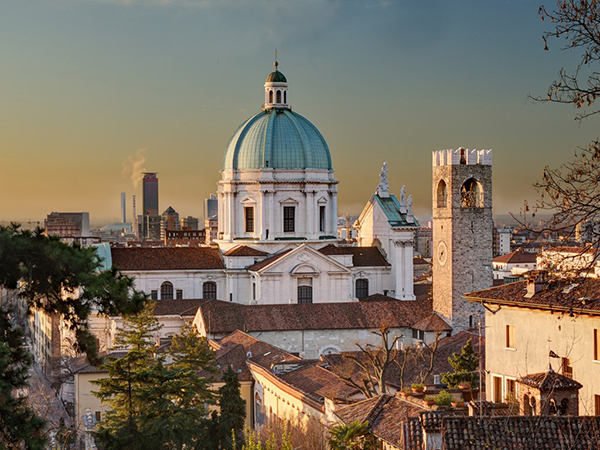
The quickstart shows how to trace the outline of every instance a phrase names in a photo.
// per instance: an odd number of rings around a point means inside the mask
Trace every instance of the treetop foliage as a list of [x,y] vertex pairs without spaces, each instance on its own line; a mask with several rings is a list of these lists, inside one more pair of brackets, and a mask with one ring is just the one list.
[[[535,98],[536,100],[572,104],[579,109],[592,106],[600,94],[600,73],[590,68],[600,60],[600,0],[559,0],[555,9],[549,12],[543,5],[538,9],[542,21],[549,21],[555,29],[543,33],[544,48],[548,51],[548,38],[564,39],[566,43],[565,49],[576,49],[582,52],[581,59],[576,68],[569,74],[563,67],[559,72],[559,78],[550,85],[546,98]],[[574,117],[578,120],[597,114],[600,110],[589,111],[585,110]]]
[[60,314],[65,322],[76,336],[76,351],[87,353],[91,362],[97,363],[96,355],[97,351],[95,340],[88,329],[87,320],[93,311],[103,314],[112,315],[130,314],[140,310],[146,296],[133,288],[133,280],[114,269],[109,271],[100,271],[100,262],[94,248],[82,248],[76,244],[72,246],[62,243],[57,237],[45,237],[39,228],[33,232],[21,230],[18,225],[14,224],[7,227],[0,227],[0,285],[10,289],[20,288],[20,296],[26,299],[29,308],[40,308],[47,312]]
[[18,390],[26,388],[29,368],[31,364],[31,357],[23,344],[23,337],[21,331],[13,326],[6,312],[0,308],[0,448],[21,448],[22,445],[31,450],[43,450],[45,441],[43,434],[44,421],[36,416],[27,406],[26,397],[20,396],[16,393]]

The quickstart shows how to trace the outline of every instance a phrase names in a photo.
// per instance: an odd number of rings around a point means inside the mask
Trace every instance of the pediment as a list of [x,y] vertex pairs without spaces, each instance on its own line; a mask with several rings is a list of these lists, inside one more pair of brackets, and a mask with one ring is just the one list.
[[291,204],[295,205],[298,204],[298,201],[290,197],[287,197],[287,198],[279,200],[279,203],[282,204]]
[[254,205],[257,203],[256,200],[250,197],[245,197],[241,202],[242,204],[247,205]]
[[274,273],[288,273],[294,276],[309,275],[316,275],[326,273],[345,273],[350,274],[351,270],[330,257],[321,253],[305,244],[303,244],[286,253],[282,257],[262,268],[258,272],[263,274]]

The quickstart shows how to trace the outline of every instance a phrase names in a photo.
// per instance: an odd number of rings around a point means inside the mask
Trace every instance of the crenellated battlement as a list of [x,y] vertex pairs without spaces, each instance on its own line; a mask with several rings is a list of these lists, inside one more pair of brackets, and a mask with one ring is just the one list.
[[461,147],[455,150],[449,149],[433,151],[433,166],[460,165],[492,165],[492,149],[484,150],[469,150]]

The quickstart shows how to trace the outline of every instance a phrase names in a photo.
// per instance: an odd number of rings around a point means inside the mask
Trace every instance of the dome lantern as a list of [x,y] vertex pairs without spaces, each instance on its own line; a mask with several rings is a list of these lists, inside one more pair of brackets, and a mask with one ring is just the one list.
[[286,77],[278,69],[279,64],[276,58],[274,64],[275,70],[269,74],[264,85],[265,89],[265,98],[264,109],[271,109],[275,108],[280,109],[291,109],[288,103],[287,97],[288,85]]

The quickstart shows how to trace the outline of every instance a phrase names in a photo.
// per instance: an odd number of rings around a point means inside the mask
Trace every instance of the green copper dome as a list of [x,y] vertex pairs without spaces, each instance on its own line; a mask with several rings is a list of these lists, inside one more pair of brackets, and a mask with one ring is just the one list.
[[304,117],[288,109],[273,108],[265,110],[251,117],[238,128],[229,141],[224,157],[223,170],[263,169],[267,168],[280,169],[315,169],[332,170],[330,151],[325,140],[316,127]]
[[271,72],[268,76],[266,80],[266,82],[278,82],[287,83],[287,80],[285,76],[280,72],[276,69],[275,71]]

